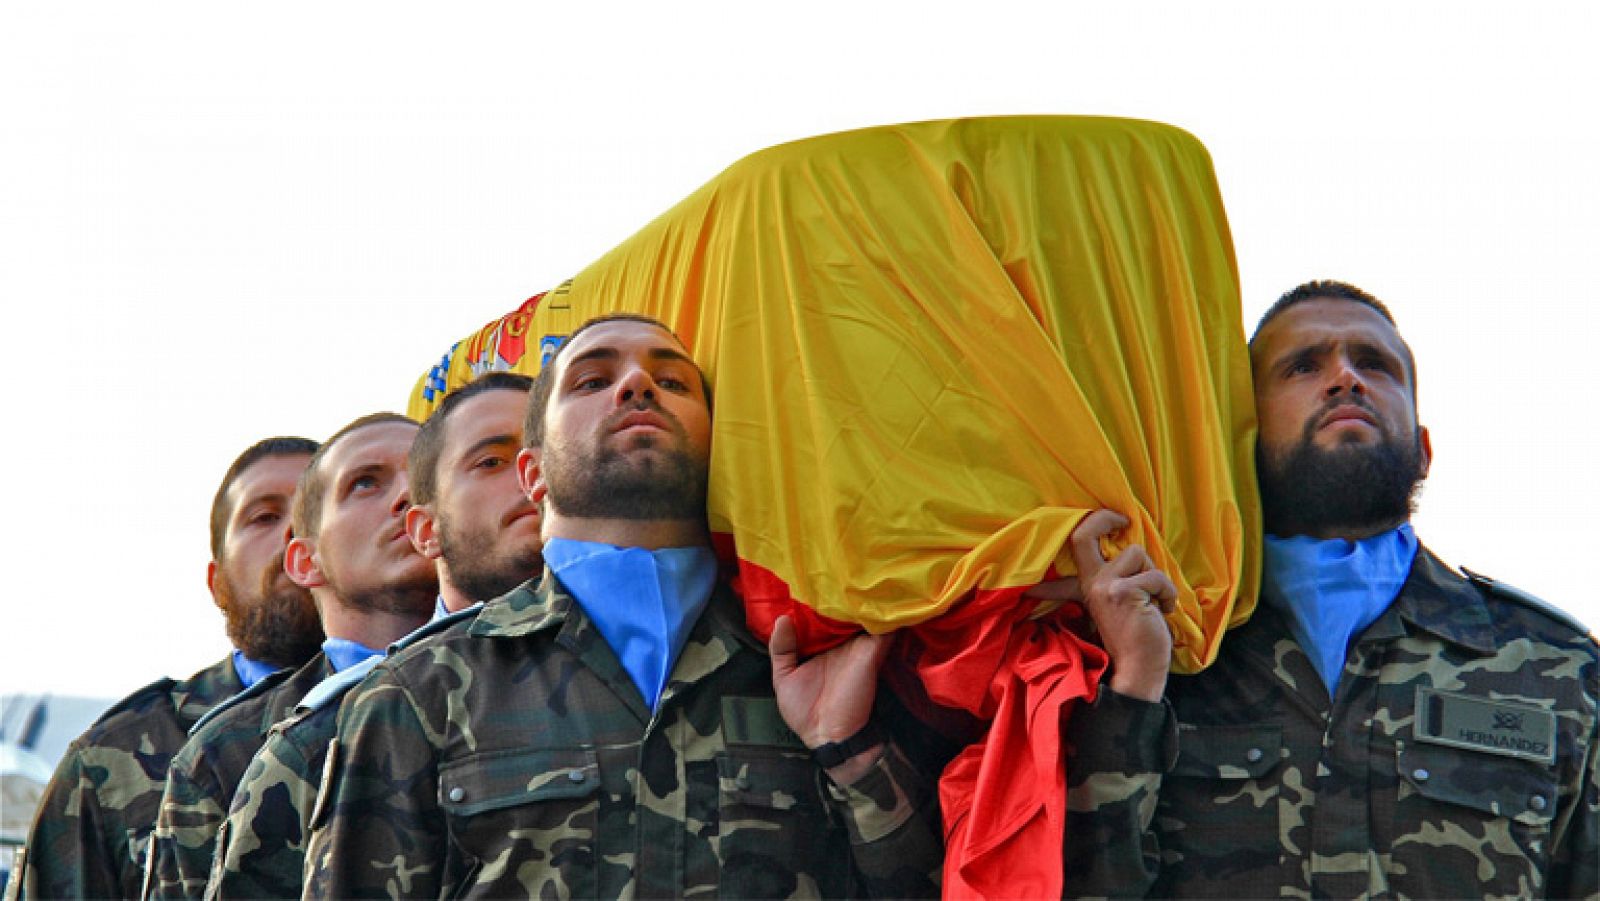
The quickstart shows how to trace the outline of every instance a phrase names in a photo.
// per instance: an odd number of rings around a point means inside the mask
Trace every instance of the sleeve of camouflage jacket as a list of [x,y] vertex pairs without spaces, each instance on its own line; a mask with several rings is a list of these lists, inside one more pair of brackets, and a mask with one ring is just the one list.
[[[1552,898],[1577,898],[1600,899],[1600,833],[1600,724],[1589,736],[1582,775],[1579,785],[1580,796],[1576,801],[1570,821],[1555,840],[1547,895]],[[1589,698],[1600,700],[1600,678],[1592,678],[1587,693]]]
[[439,804],[435,741],[444,734],[445,723],[424,723],[409,692],[390,673],[380,670],[352,692],[340,709],[337,733],[329,747],[324,779],[311,819],[312,832],[306,854],[304,898],[438,897],[445,877],[446,833],[444,816]]
[[892,742],[877,762],[860,779],[845,788],[830,784],[829,789],[848,831],[856,867],[866,893],[872,897],[938,897],[944,849],[936,794],[931,780],[920,774]]
[[125,894],[121,881],[122,868],[108,856],[107,848],[114,843],[106,832],[108,825],[98,805],[98,799],[81,747],[71,745],[56,769],[37,810],[21,870],[10,876],[20,888],[14,895],[26,899],[75,898],[115,898]]
[[1142,897],[1149,892],[1160,870],[1160,847],[1152,828],[1162,777],[1176,764],[1178,727],[1170,705],[1127,698],[1103,686],[1093,705],[1074,711],[1067,728],[1067,819],[1064,854],[1064,894],[1069,897]]
[[163,792],[147,867],[150,871],[146,877],[147,897],[157,899],[201,898],[212,863],[217,833],[226,812],[220,800],[225,792],[202,750],[191,744],[184,747],[172,761]]

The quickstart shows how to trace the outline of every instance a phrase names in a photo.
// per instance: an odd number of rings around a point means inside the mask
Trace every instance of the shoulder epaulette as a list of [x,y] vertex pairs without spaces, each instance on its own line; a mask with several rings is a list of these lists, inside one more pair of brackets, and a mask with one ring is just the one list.
[[296,708],[296,713],[301,713],[316,710],[341,697],[352,687],[358,683],[384,658],[378,655],[364,659],[326,678],[311,689],[300,701]]
[[1523,590],[1471,570],[1463,566],[1461,570],[1474,585],[1498,598],[1541,614],[1589,637],[1591,641],[1596,641],[1596,637],[1588,626],[1566,611]]
[[274,688],[295,672],[295,668],[288,667],[273,672],[262,678],[252,685],[222,701],[199,717],[187,733],[192,737],[206,724],[225,711],[252,697],[256,697]]
[[104,712],[94,721],[93,725],[98,725],[112,716],[130,708],[152,696],[169,694],[171,689],[179,683],[170,677],[163,677],[136,690],[114,704]]
[[479,602],[426,624],[391,644],[387,650],[387,655],[391,656],[398,652],[415,644],[423,639],[439,633],[455,624],[475,617],[483,605]]

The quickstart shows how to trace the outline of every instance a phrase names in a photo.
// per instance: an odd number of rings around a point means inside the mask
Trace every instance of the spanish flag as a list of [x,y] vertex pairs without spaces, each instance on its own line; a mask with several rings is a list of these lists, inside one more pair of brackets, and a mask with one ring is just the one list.
[[1252,611],[1259,564],[1259,513],[1253,467],[1254,413],[1234,254],[1209,155],[1189,133],[1159,123],[1107,118],[1037,116],[923,122],[822,136],[762,150],[738,162],[572,279],[463,339],[417,384],[409,411],[420,419],[446,393],[490,368],[534,373],[566,336],[592,316],[619,310],[654,316],[675,329],[716,386],[709,517],[725,551],[736,558],[751,629],[765,639],[778,614],[795,616],[805,650],[821,650],[857,631],[909,630],[901,645],[929,699],[993,722],[987,738],[958,757],[941,780],[947,835],[946,891],[956,895],[1059,894],[1065,786],[1059,726],[1077,701],[1093,697],[1105,656],[1058,615],[1020,597],[1043,578],[1075,572],[1065,541],[1087,511],[1111,507],[1133,520],[1117,542],[1142,544],[1180,590],[1172,624],[1177,669],[1194,672],[1213,661],[1223,632]]

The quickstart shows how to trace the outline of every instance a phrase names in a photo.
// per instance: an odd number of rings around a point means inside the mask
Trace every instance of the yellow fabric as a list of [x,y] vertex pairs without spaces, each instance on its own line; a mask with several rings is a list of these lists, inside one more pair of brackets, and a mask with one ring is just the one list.
[[[712,529],[733,534],[739,556],[772,571],[817,612],[882,632],[937,616],[973,589],[1033,584],[1052,565],[1072,573],[1064,542],[1085,511],[1108,506],[1135,520],[1119,543],[1141,542],[1180,587],[1174,663],[1187,672],[1212,661],[1222,632],[1253,610],[1259,563],[1259,511],[1253,471],[1254,415],[1235,264],[1226,221],[1207,152],[1190,134],[1155,122],[1079,117],[1017,117],[916,123],[818,137],[764,150],[743,159],[535,305],[529,330],[552,346],[591,316],[621,310],[645,313],[672,324],[716,386],[710,511]],[[538,352],[476,366],[537,372]],[[468,381],[476,367],[451,358],[449,389]],[[426,415],[419,387],[411,413]]]

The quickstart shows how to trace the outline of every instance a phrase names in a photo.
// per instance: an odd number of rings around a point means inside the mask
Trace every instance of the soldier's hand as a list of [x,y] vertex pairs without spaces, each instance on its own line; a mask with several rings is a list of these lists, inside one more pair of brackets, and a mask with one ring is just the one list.
[[1111,689],[1124,696],[1154,702],[1163,696],[1171,661],[1172,635],[1163,615],[1172,611],[1177,595],[1174,583],[1154,563],[1141,545],[1129,545],[1108,562],[1101,553],[1100,541],[1130,524],[1127,518],[1111,510],[1098,510],[1083,519],[1068,539],[1079,576],[1045,583],[1025,593],[1028,597],[1078,600],[1084,604],[1112,661]]
[[[864,728],[870,717],[876,692],[878,672],[890,648],[893,636],[862,633],[838,646],[801,662],[798,652],[798,637],[793,623],[788,616],[778,617],[769,643],[774,691],[780,712],[786,722],[807,747],[813,749],[830,742],[844,741]],[[845,786],[863,774],[879,756],[881,745],[868,749],[827,772],[836,783]]]

